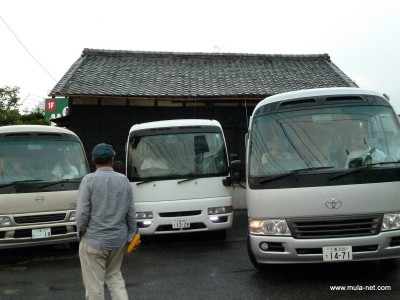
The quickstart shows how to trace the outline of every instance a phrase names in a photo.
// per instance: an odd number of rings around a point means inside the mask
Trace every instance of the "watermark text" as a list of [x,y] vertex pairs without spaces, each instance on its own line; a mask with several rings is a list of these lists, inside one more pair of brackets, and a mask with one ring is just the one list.
[[391,286],[387,286],[367,285],[351,285],[347,286],[343,285],[337,285],[335,286],[330,286],[330,290],[335,291],[391,291]]

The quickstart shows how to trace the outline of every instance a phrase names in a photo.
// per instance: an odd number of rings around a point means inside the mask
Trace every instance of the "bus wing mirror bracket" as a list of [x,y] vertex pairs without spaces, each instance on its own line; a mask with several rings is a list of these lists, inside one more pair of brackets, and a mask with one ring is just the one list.
[[235,160],[238,160],[239,158],[238,154],[230,154],[229,156],[230,160],[229,161],[231,162]]

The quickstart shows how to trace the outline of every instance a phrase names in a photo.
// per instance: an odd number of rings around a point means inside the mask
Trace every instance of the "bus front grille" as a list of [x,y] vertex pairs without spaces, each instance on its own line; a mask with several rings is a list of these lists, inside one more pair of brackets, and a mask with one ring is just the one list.
[[186,211],[168,212],[163,212],[159,213],[160,217],[176,217],[193,216],[199,215],[201,214],[201,210],[194,210],[192,211]]
[[43,223],[56,222],[65,220],[66,214],[64,213],[61,213],[57,214],[44,214],[32,215],[20,216],[14,217],[14,219],[15,223],[20,224],[26,224]]
[[[22,238],[28,238],[32,237],[32,229],[17,229],[19,230],[15,230],[14,237],[15,239]],[[68,232],[67,227],[65,226],[57,226],[59,227],[54,227],[50,228],[51,232],[51,236],[67,234]]]
[[298,218],[288,219],[287,221],[293,237],[299,239],[335,238],[344,237],[365,236],[378,234],[381,226],[383,216],[380,214],[374,215],[365,215],[341,216],[327,217],[305,218]]

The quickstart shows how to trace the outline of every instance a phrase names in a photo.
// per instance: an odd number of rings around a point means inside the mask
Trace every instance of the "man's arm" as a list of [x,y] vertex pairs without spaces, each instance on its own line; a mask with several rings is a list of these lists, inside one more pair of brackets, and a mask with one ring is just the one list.
[[128,188],[127,195],[129,204],[126,219],[128,227],[128,231],[127,242],[131,241],[136,233],[137,233],[136,216],[132,188],[128,180],[127,179],[128,184]]
[[85,176],[82,180],[79,188],[78,195],[76,213],[76,220],[77,228],[79,239],[83,236],[86,231],[88,225],[91,208],[91,196],[90,189],[88,183],[88,178]]

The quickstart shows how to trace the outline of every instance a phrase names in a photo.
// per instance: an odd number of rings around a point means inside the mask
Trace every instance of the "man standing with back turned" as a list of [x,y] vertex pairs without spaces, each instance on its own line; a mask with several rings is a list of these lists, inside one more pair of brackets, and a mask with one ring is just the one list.
[[96,171],[87,175],[83,178],[79,188],[76,214],[77,228],[80,240],[79,251],[83,281],[86,291],[86,299],[104,299],[104,283],[106,283],[113,300],[128,299],[125,283],[120,270],[125,250],[125,244],[133,239],[136,229],[135,212],[132,189],[126,175],[113,171],[112,165],[116,154],[111,145],[101,143],[94,147],[92,153],[92,161],[96,167]]

